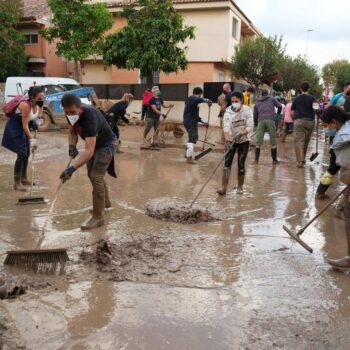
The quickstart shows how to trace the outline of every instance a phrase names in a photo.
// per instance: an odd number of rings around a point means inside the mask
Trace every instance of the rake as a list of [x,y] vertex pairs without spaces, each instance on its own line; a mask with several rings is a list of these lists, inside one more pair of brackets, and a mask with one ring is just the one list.
[[[4,262],[5,265],[14,265],[31,269],[35,269],[39,271],[51,270],[51,266],[56,266],[56,264],[63,264],[69,260],[66,248],[50,249],[40,249],[42,243],[44,239],[48,224],[50,220],[53,213],[53,210],[57,201],[59,193],[63,183],[61,180],[55,192],[55,196],[52,202],[38,242],[35,249],[29,250],[7,251],[7,256]],[[73,159],[72,157],[67,165],[67,169],[69,167]]]

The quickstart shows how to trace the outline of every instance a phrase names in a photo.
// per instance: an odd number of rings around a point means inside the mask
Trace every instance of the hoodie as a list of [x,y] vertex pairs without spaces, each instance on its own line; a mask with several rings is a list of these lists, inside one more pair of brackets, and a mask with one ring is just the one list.
[[282,109],[282,105],[274,98],[270,96],[263,96],[262,98],[257,101],[254,107],[254,118],[255,122],[265,120],[271,120],[274,118],[275,114],[275,106],[278,110],[277,114],[281,114]]
[[224,115],[223,126],[223,131],[229,134],[231,141],[235,139],[241,132],[247,128],[248,134],[241,137],[236,143],[243,143],[249,141],[249,136],[253,130],[254,125],[253,120],[252,109],[244,105],[243,104],[241,110],[238,112],[233,111],[231,106],[227,108]]

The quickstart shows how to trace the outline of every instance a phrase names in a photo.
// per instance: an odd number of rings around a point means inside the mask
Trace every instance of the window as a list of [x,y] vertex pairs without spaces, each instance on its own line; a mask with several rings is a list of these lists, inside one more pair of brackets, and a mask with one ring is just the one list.
[[221,71],[219,71],[218,74],[218,82],[225,82],[225,73]]
[[38,42],[38,35],[36,34],[26,34],[25,37],[25,44],[29,45],[32,44],[37,44]]
[[[154,85],[158,85],[160,80],[160,72],[158,71],[154,71],[152,75],[153,77],[153,83]],[[142,77],[140,80],[141,84],[147,84],[147,79],[146,77]]]
[[232,23],[232,37],[235,39],[237,39],[238,35],[238,20],[234,17],[233,16]]

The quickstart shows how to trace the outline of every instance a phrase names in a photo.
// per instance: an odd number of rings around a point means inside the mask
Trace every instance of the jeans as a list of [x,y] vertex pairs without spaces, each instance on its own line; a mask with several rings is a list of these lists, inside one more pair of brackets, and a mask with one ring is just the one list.
[[230,149],[229,151],[225,149],[226,153],[228,151],[228,152],[225,157],[225,163],[224,167],[228,169],[231,169],[233,161],[236,151],[238,152],[238,157],[237,161],[238,165],[238,176],[246,175],[245,174],[246,171],[245,166],[245,162],[248,154],[249,148],[249,141],[239,144],[235,143]]

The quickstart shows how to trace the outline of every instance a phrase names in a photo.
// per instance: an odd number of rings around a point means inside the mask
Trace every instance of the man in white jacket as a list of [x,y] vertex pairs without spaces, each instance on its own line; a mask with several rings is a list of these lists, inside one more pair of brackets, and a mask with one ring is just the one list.
[[237,194],[243,194],[243,187],[245,176],[245,163],[249,148],[249,141],[250,143],[249,135],[252,131],[254,127],[253,113],[251,109],[243,104],[244,98],[242,93],[238,92],[233,92],[231,98],[232,105],[227,108],[224,115],[223,127],[225,142],[225,161],[222,178],[222,189],[216,192],[220,195],[225,195],[227,191],[227,187],[229,182],[232,165],[236,150],[238,154],[238,181]]
[[341,167],[340,172],[340,181],[347,185],[348,189],[345,195],[346,201],[344,210],[345,222],[345,230],[347,245],[347,255],[343,258],[335,260],[331,259],[328,259],[329,264],[337,268],[343,269],[350,269],[350,202],[349,198],[350,184],[350,122],[344,110],[336,106],[330,106],[322,113],[321,119],[324,125],[328,128],[337,131],[333,141],[332,148],[336,155],[336,162]]

